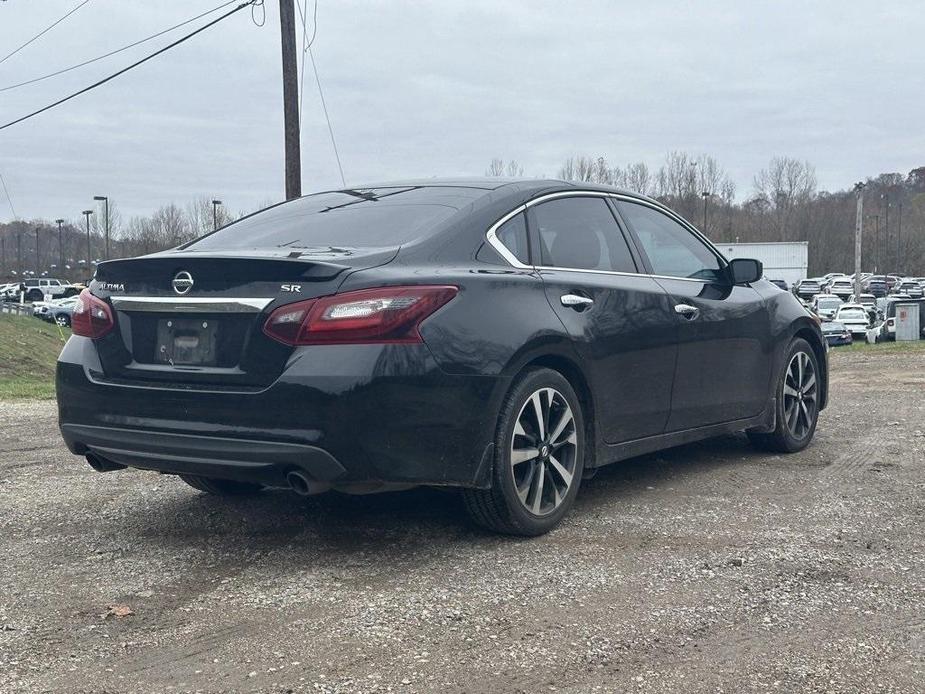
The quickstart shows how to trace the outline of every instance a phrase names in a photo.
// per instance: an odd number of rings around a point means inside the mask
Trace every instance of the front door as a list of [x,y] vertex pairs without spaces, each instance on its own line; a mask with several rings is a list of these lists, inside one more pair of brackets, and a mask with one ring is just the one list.
[[584,365],[594,400],[596,422],[604,442],[617,443],[663,433],[668,419],[676,354],[677,326],[667,293],[653,278],[637,273],[637,257],[632,253],[608,202],[603,196],[575,196],[552,199],[529,208],[528,215],[537,265],[549,302],[571,336]]
[[771,353],[770,322],[766,303],[757,291],[748,286],[734,286],[730,283],[723,260],[690,229],[658,208],[646,204],[620,200],[616,206],[635,238],[649,268],[669,296],[678,326],[678,355],[672,393],[671,412],[666,431],[676,431],[756,416],[763,410],[770,398]]

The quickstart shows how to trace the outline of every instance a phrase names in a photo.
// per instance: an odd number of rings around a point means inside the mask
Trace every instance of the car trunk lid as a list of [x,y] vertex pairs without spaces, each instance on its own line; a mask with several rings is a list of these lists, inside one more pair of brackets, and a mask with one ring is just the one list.
[[118,382],[185,387],[258,389],[270,384],[283,371],[293,349],[266,336],[262,329],[269,312],[282,304],[335,293],[349,273],[391,262],[399,248],[326,248],[264,249],[227,252],[172,251],[145,257],[101,263],[90,289],[95,295],[109,301],[115,312],[116,329],[96,342],[103,373],[98,376]]

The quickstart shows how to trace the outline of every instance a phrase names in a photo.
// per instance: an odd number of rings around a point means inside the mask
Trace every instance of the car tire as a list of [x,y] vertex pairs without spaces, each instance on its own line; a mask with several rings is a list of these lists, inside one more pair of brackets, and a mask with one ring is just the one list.
[[71,323],[70,317],[66,315],[60,315],[56,317],[54,322],[58,325],[62,327],[70,327]]
[[263,489],[262,485],[231,480],[194,475],[180,474],[180,479],[193,488],[206,493],[218,496],[243,496],[255,494]]
[[31,302],[43,301],[44,296],[41,291],[37,290],[30,290],[26,295],[27,300]]
[[818,420],[820,387],[818,359],[810,344],[802,338],[796,338],[791,344],[780,373],[775,383],[775,429],[770,433],[746,432],[751,443],[760,449],[783,453],[792,453],[802,450],[812,441]]
[[573,504],[582,479],[587,438],[580,401],[571,385],[560,373],[546,368],[534,368],[526,371],[517,378],[506,397],[500,411],[495,438],[491,488],[463,490],[463,500],[468,513],[478,525],[500,533],[524,536],[537,536],[548,532],[558,524]]

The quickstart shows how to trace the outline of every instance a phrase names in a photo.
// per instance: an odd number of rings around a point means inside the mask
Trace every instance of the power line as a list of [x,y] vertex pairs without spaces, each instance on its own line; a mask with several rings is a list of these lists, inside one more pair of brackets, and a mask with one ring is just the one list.
[[91,0],[84,0],[81,3],[45,29],[2,58],[0,58],[0,64],[1,64],[14,55],[35,41],[43,35],[62,22],[90,1]]
[[74,70],[99,61],[138,46],[200,19],[238,1],[239,0],[231,0],[198,15],[152,35],[119,48],[69,67],[65,68],[34,78],[0,88],[0,93],[39,82]]
[[323,110],[326,120],[335,156],[342,181],[342,185],[346,186],[344,174],[334,134],[325,101],[320,79],[318,74],[311,47],[309,47],[308,51],[319,92],[320,97]]
[[44,107],[24,116],[0,126],[0,131],[5,129],[49,110],[108,82],[142,64],[180,44],[248,6],[253,4],[258,0],[247,0],[232,10],[168,45],[111,75]]
[[[318,0],[315,0],[313,16],[313,32],[312,37],[306,44],[305,37],[306,33],[305,29],[307,10],[303,12],[301,4],[297,2],[296,5],[298,7],[303,23],[303,79],[304,77],[304,53],[308,53],[312,65],[313,71],[318,89],[323,112],[326,120],[332,145],[342,182],[342,185],[346,185],[345,178],[330,118],[328,112],[318,71],[314,59],[312,50],[311,50],[317,34],[317,18]],[[300,86],[300,122],[301,120],[301,95],[302,91]]]
[[0,187],[1,185],[5,194],[14,218],[15,219],[19,219],[16,213],[8,190],[4,180],[2,174],[0,174]]

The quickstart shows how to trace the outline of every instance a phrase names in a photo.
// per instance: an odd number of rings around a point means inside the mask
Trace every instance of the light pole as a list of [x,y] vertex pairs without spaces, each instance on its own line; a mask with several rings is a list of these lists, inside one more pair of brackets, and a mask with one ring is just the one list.
[[64,260],[62,238],[62,226],[65,220],[63,219],[56,219],[55,221],[58,226],[58,234],[59,256],[59,272],[63,273],[64,264]]
[[42,265],[40,257],[40,247],[39,228],[38,226],[34,228],[35,236],[36,260],[36,268],[40,276],[42,271],[41,268]]
[[703,198],[703,231],[704,235],[707,235],[707,209],[708,199],[713,194],[707,191],[704,191],[700,193]]
[[889,210],[890,206],[889,197],[889,193],[881,193],[881,207],[884,212],[884,231],[887,253],[886,251],[887,266],[889,262],[889,256],[891,251],[890,246],[889,217]]
[[897,257],[899,262],[897,264],[897,271],[900,267],[900,263],[902,259],[901,252],[901,242],[902,220],[902,202],[900,201],[898,205],[898,212],[897,235]]
[[90,217],[94,211],[92,210],[85,210],[81,213],[86,217],[86,229],[87,251],[86,257],[87,269],[89,269],[91,264],[91,249],[90,226]]
[[109,203],[108,196],[94,196],[94,201],[103,201],[105,205],[105,211],[104,209],[105,217],[104,221],[105,227],[105,258],[107,261],[110,257],[110,226]]
[[879,223],[880,215],[868,215],[867,218],[875,220],[875,266],[874,268],[875,272],[883,272],[880,270],[881,260],[880,233],[880,225]]
[[211,202],[212,206],[213,218],[213,230],[216,230],[218,228],[217,217],[217,208],[223,204],[221,200],[217,200],[213,199]]

